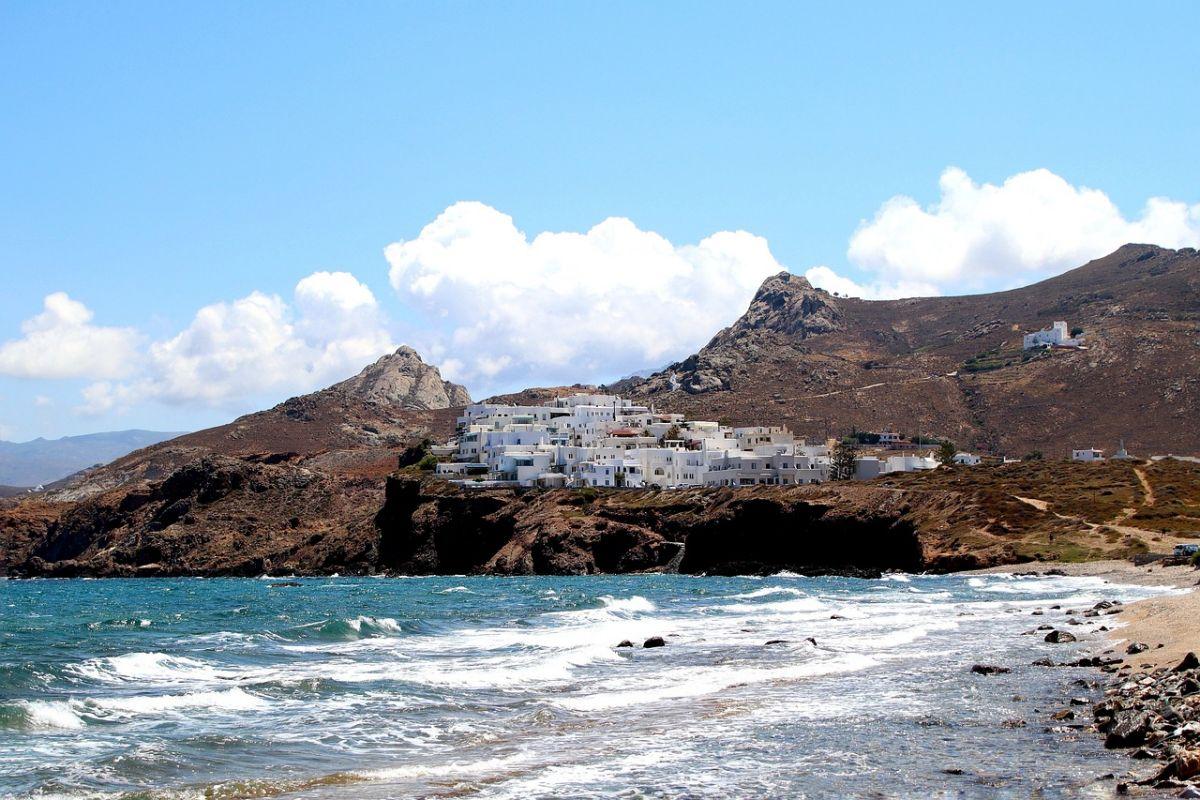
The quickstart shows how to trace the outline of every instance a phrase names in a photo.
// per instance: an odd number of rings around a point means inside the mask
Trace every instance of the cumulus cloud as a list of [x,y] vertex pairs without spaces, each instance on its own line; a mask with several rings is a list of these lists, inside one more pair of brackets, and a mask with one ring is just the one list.
[[898,296],[910,293],[934,294],[992,290],[1022,285],[1057,274],[1108,253],[1128,242],[1150,243],[1173,248],[1200,245],[1200,206],[1162,198],[1150,198],[1137,217],[1128,220],[1104,192],[1074,185],[1045,168],[1013,175],[1001,184],[976,183],[961,169],[949,168],[940,175],[938,201],[925,208],[906,195],[886,200],[871,220],[862,222],[850,241],[847,259],[875,280],[852,285],[827,267],[815,275],[829,288],[837,284],[873,297]]
[[120,378],[128,375],[137,367],[139,336],[132,328],[96,326],[92,324],[93,312],[82,303],[72,299],[64,292],[56,292],[44,297],[42,312],[21,324],[22,337],[0,344],[0,374],[19,378],[48,379],[78,378],[107,379]]
[[296,286],[292,305],[277,295],[255,292],[231,302],[219,302],[201,308],[184,331],[150,345],[139,376],[128,382],[99,381],[85,388],[79,411],[86,414],[104,414],[149,398],[173,404],[197,404],[213,406],[240,406],[249,398],[313,390],[354,373],[393,347],[376,300],[370,289],[346,272],[317,272],[301,280]]
[[396,242],[385,249],[392,284],[403,302],[421,314],[420,325],[413,328],[414,345],[432,355],[449,378],[466,382],[477,395],[505,386],[606,378],[649,366],[659,366],[693,351],[742,312],[764,278],[783,269],[771,254],[765,239],[742,231],[716,233],[693,245],[678,245],[623,218],[608,218],[586,232],[544,232],[530,239],[508,215],[479,202],[460,202],[449,207],[410,240]]

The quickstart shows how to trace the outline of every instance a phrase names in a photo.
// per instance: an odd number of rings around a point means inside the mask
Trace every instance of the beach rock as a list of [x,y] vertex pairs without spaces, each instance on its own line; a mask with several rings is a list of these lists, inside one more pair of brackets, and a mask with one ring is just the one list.
[[630,648],[634,647],[633,641],[628,640],[623,640],[615,646],[618,648]]
[[1174,669],[1175,672],[1180,672],[1200,668],[1200,661],[1194,652],[1189,652]]
[[1062,710],[1052,715],[1052,719],[1059,721],[1073,720],[1076,716],[1074,711],[1068,710]]
[[773,639],[765,642],[765,646],[779,645],[788,643],[787,640],[779,639]]
[[1152,719],[1148,713],[1137,711],[1125,711],[1117,714],[1112,727],[1107,734],[1105,742],[1106,748],[1113,749],[1136,747],[1145,743],[1148,735],[1153,731]]
[[1027,724],[1025,720],[1016,718],[1004,720],[1001,724],[1002,727],[1011,729],[1024,728]]
[[1133,642],[1126,649],[1126,653],[1131,655],[1144,652],[1150,649],[1148,645],[1138,642]]
[[1044,637],[1044,641],[1051,643],[1069,643],[1077,641],[1077,637],[1068,632],[1056,630],[1053,630]]
[[666,645],[664,638],[660,636],[654,636],[645,640],[643,644],[643,648],[651,648],[662,647]]
[[1043,573],[1046,576],[1058,576],[1065,577],[1067,573],[1060,569],[1055,568],[1048,570]]
[[1011,673],[1011,669],[1006,667],[992,665],[974,664],[970,671],[975,674],[986,675]]
[[1051,667],[1056,666],[1052,659],[1048,658],[1042,658],[1032,662],[1031,666],[1036,666]]
[[1200,790],[1193,786],[1188,786],[1180,791],[1176,796],[1180,798],[1190,798],[1194,800],[1200,797]]

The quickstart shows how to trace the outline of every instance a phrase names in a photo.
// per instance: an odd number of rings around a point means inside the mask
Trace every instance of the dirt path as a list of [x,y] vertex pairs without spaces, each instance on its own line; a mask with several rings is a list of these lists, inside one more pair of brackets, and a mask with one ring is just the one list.
[[1140,482],[1144,490],[1145,498],[1142,505],[1149,507],[1155,505],[1156,499],[1153,489],[1144,472],[1139,467],[1133,467],[1134,471]]

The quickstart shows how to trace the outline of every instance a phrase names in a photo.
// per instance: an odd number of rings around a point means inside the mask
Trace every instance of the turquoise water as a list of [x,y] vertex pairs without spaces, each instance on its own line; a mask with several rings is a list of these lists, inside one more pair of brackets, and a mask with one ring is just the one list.
[[[1088,671],[1028,667],[1043,654],[1065,659],[1076,651],[1019,634],[1042,622],[1063,623],[1051,604],[1081,608],[1102,599],[1136,599],[1153,590],[1111,587],[1095,579],[894,576],[880,581],[782,576],[763,578],[660,576],[541,578],[298,579],[293,587],[274,579],[64,580],[0,581],[0,797],[290,797],[319,798],[458,797],[833,797],[872,795],[884,797],[1085,797],[1110,795],[1113,782],[1096,778],[1128,766],[1088,732],[1046,732],[1050,713],[1086,690],[1069,684]],[[968,671],[976,661],[1013,666],[1013,674],[981,678]],[[663,635],[668,646],[649,650],[614,645]],[[1023,729],[1003,726],[1011,717],[1029,720]]]

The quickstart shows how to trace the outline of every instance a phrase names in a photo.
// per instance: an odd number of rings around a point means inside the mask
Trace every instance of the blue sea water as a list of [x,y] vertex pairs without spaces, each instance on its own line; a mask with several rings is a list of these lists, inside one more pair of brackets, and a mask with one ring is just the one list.
[[[1097,677],[1088,671],[1029,666],[1040,655],[1065,659],[1099,641],[1093,627],[1075,626],[1080,645],[1052,645],[1022,633],[1103,599],[1134,600],[1157,590],[1107,585],[1098,579],[1002,576],[890,576],[880,581],[782,575],[764,578],[657,576],[534,578],[295,579],[298,586],[278,586],[279,579],[0,580],[0,798],[781,797],[1110,797],[1114,783],[1100,776],[1129,767],[1088,731],[1048,731],[1050,714],[1087,691],[1070,681]],[[1013,673],[987,677],[969,673],[977,661],[1011,666]],[[639,647],[650,636],[665,637],[665,648]]]

